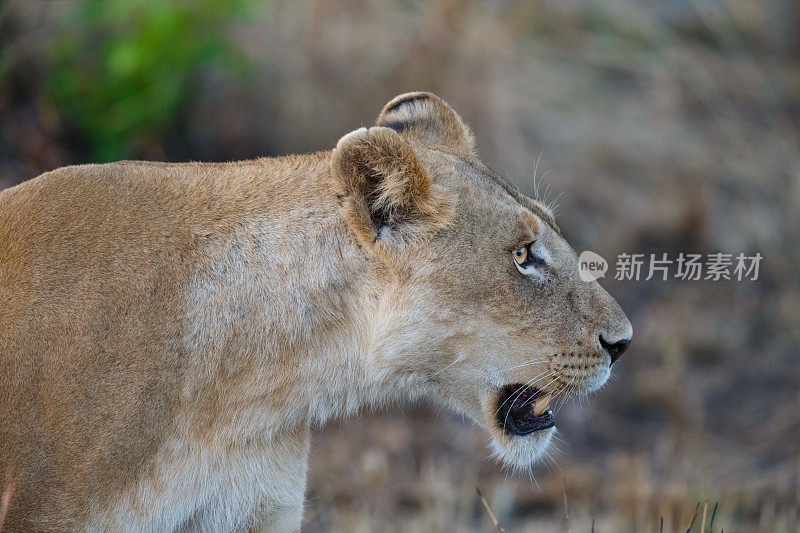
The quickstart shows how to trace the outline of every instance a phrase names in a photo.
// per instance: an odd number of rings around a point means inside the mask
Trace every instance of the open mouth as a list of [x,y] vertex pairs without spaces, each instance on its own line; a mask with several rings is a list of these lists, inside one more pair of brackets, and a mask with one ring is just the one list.
[[522,436],[555,426],[553,412],[549,409],[550,395],[536,388],[521,384],[509,384],[500,389],[497,400],[496,418],[499,426],[508,434],[516,436]]

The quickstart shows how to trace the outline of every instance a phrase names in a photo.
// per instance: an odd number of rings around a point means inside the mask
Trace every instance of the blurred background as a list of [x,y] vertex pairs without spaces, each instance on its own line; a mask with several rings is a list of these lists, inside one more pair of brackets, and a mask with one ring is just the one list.
[[707,530],[716,503],[713,531],[800,531],[800,5],[795,0],[420,1],[131,2],[66,2],[5,1],[0,6],[0,189],[63,165],[131,158],[173,161],[219,161],[331,149],[342,134],[373,123],[382,106],[397,93],[429,89],[446,99],[474,129],[483,160],[532,194],[534,164],[541,154],[537,179],[559,205],[558,220],[576,250],[592,249],[613,263],[618,253],[762,253],[758,281],[603,281],[633,321],[636,334],[631,349],[615,367],[615,378],[588,402],[570,402],[559,412],[560,450],[528,476],[507,473],[490,458],[484,436],[467,423],[423,404],[334,423],[315,432],[304,531],[494,531],[494,526],[475,490],[478,486],[505,531],[661,531],[685,531],[698,508],[692,531]]

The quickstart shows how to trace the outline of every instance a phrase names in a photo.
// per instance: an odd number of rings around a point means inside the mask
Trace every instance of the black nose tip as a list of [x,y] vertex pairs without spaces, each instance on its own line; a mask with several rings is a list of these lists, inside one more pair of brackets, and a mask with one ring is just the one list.
[[630,339],[624,339],[617,342],[612,343],[606,342],[602,335],[600,335],[599,340],[602,347],[607,351],[610,356],[612,365],[623,353],[626,350],[630,343]]

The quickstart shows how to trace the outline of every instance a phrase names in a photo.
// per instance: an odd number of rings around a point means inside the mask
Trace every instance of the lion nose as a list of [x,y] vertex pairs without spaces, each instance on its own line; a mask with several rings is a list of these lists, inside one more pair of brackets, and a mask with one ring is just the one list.
[[599,337],[599,341],[602,347],[606,350],[610,357],[612,365],[620,357],[630,344],[631,339],[627,338],[614,342],[607,342],[601,334]]

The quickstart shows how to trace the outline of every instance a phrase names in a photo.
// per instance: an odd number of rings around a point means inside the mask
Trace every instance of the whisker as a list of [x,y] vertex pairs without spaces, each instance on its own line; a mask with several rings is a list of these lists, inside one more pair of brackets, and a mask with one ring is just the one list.
[[[539,389],[546,390],[548,386],[550,386],[553,382],[557,381],[558,377],[554,377],[554,378],[550,380],[547,384],[542,387]],[[520,407],[523,407],[529,403],[533,398],[526,399]]]
[[434,377],[461,361],[461,357],[456,357],[453,361],[431,375],[430,377]]
[[[553,374],[557,373],[557,371],[552,371],[547,374],[535,380],[530,380],[517,390],[515,394],[513,395],[514,399],[511,406],[507,412],[504,419],[503,427],[505,427],[507,422],[508,417],[511,411],[514,407],[517,401],[522,393],[525,389],[525,387],[533,385],[538,380]],[[527,401],[522,405],[524,406]],[[503,406],[505,403],[503,401]]]
[[537,359],[539,360],[535,360],[527,361],[523,363],[513,366],[501,371],[502,372],[507,372],[511,370],[525,366],[529,366],[535,364],[545,362],[546,362],[550,359]]
[[[521,386],[519,388],[515,393],[511,395],[500,405],[498,407],[495,414],[499,413],[500,409],[510,400],[515,401],[518,396],[524,392],[524,388],[539,380],[552,375],[555,371],[549,371],[551,372],[546,372],[542,375],[541,373],[530,380]],[[512,404],[513,407],[513,401]]]
[[534,166],[533,179],[534,197],[539,199],[539,187],[540,181],[537,181],[537,176],[539,163],[543,154],[543,150],[541,150],[539,155],[537,158]]
[[557,413],[564,406],[569,398],[572,386],[575,380],[575,376],[574,375],[566,385],[565,385],[560,393],[559,402],[553,410]]
[[[506,414],[505,418],[503,421],[503,428],[508,420],[508,415],[511,414],[511,409],[513,409],[515,404],[517,403],[517,399],[519,399],[519,395],[523,392],[521,388],[517,393],[517,398],[511,403],[511,407]],[[558,378],[556,377],[547,382],[546,386],[540,388],[543,390],[547,388],[550,384]],[[525,400],[520,407],[525,407],[531,399]],[[557,371],[550,372],[550,374],[556,374],[559,372]],[[544,377],[538,379],[544,379],[545,375]]]

